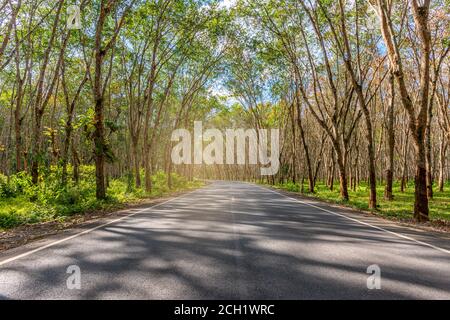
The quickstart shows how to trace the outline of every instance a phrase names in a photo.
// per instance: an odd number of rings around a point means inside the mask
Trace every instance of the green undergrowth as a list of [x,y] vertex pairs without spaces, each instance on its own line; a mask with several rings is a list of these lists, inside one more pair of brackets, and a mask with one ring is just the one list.
[[190,181],[176,174],[172,174],[172,189],[168,188],[168,175],[163,172],[158,172],[152,178],[153,186],[151,194],[147,193],[141,188],[134,188],[131,177],[110,179],[106,200],[97,200],[95,194],[95,168],[91,166],[83,166],[80,171],[82,176],[77,184],[71,181],[64,186],[61,183],[60,173],[56,167],[45,173],[37,187],[31,183],[31,177],[23,172],[12,176],[8,179],[0,174],[0,231],[2,231],[24,225],[55,221],[63,221],[69,217],[93,211],[112,210],[123,205],[134,203],[144,199],[156,198],[199,187],[203,184],[199,181]]
[[[384,185],[378,184],[377,189],[378,207],[376,211],[379,214],[387,217],[403,219],[411,219],[414,208],[414,184],[410,182],[402,194],[399,183],[395,183],[393,191],[394,191],[394,201],[388,201],[384,199]],[[349,190],[349,201],[343,201],[339,192],[339,184],[335,185],[332,192],[329,187],[322,183],[318,183],[313,194],[307,193],[308,187],[306,183],[303,187],[306,196],[310,196],[337,204],[344,205],[354,208],[364,210],[368,210],[369,190],[367,184],[362,183],[354,190]],[[429,202],[430,210],[430,220],[443,220],[450,221],[450,182],[447,182],[443,192],[439,192],[435,185],[434,198]],[[296,193],[300,193],[302,189],[300,184],[288,183],[275,185],[276,188]]]

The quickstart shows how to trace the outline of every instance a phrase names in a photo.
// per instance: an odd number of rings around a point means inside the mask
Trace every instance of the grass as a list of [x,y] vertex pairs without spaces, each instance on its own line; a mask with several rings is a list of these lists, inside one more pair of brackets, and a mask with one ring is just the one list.
[[[376,213],[390,218],[403,219],[411,219],[414,208],[414,183],[409,183],[404,193],[400,193],[400,186],[397,182],[394,186],[394,201],[386,201],[384,198],[384,185],[378,185],[377,190],[378,209]],[[339,192],[339,186],[337,183],[332,192],[324,183],[318,183],[314,194],[306,193],[305,194],[319,199],[363,210],[369,210],[368,206],[369,196],[369,190],[367,184],[362,183],[355,191],[349,189],[349,201],[346,202],[341,199]],[[443,192],[438,192],[435,186],[434,199],[430,201],[430,220],[441,220],[450,221],[450,182],[447,182]],[[277,188],[293,192],[300,192],[301,186],[297,184],[289,183],[274,186]],[[303,190],[309,190],[306,182]]]
[[0,232],[20,226],[53,221],[63,221],[73,216],[95,211],[109,211],[119,208],[124,205],[135,203],[141,200],[156,198],[172,194],[176,192],[192,189],[203,185],[200,181],[190,182],[176,174],[172,175],[173,188],[169,189],[167,182],[167,174],[159,172],[153,176],[153,189],[151,194],[147,194],[144,190],[131,187],[131,183],[126,177],[110,181],[106,200],[97,200],[95,196],[95,176],[92,172],[93,168],[87,166],[82,169],[83,175],[79,184],[70,183],[67,187],[61,186],[57,170],[47,175],[37,187],[32,185],[28,176],[23,174],[10,178],[10,182],[6,182],[6,178],[0,175]]

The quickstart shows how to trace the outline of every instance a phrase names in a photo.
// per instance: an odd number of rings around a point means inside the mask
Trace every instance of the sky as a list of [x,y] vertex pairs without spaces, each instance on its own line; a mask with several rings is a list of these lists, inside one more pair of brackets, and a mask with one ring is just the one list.
[[236,4],[237,0],[222,0],[220,6],[221,7],[228,8],[232,7]]

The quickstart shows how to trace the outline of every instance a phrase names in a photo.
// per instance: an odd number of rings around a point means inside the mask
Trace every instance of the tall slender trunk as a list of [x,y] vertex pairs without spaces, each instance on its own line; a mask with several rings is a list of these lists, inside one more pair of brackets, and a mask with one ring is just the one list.
[[[105,93],[112,67],[112,62],[110,65],[109,75],[104,80],[103,71],[103,65],[104,59],[108,52],[113,50],[119,32],[123,25],[125,18],[129,11],[132,4],[125,8],[113,33],[106,46],[102,46],[104,41],[103,36],[104,29],[106,22],[108,16],[112,14],[111,10],[117,3],[117,1],[109,1],[101,0],[100,7],[100,11],[96,26],[95,35],[94,59],[95,63],[94,70],[95,68],[93,91],[95,106],[94,125],[95,129],[93,137],[94,147],[94,155],[96,167],[96,196],[98,200],[106,199],[106,189],[105,172],[106,152],[109,147],[106,142],[105,138],[104,119],[104,99]],[[110,55],[114,55],[113,51]]]
[[430,102],[428,109],[428,116],[425,133],[426,155],[426,171],[427,169],[426,178],[427,192],[427,196],[429,200],[433,199],[433,179],[432,156],[431,133],[432,118],[433,116],[433,106]]
[[409,130],[406,130],[404,143],[403,148],[402,164],[403,164],[402,168],[401,185],[401,193],[404,193],[407,186],[408,165],[407,161],[408,153],[409,137],[410,135]]
[[[75,115],[75,110],[76,104],[83,88],[85,84],[88,80],[88,76],[87,74],[80,84],[72,100],[70,102],[69,96],[69,92],[66,83],[65,64],[63,61],[61,71],[62,69],[62,85],[65,98],[66,105],[67,117],[65,125],[65,135],[63,144],[62,165],[62,176],[61,181],[63,185],[67,184],[67,178],[68,174],[67,171],[67,167],[69,160],[69,152],[70,146],[72,142],[73,124],[73,119]],[[89,68],[89,66],[86,67]]]
[[14,114],[15,142],[16,164],[16,172],[20,172],[23,170],[22,161],[22,142],[23,144],[21,132],[22,128],[22,118],[21,118],[19,102],[18,101]]
[[132,137],[132,151],[133,165],[133,169],[135,177],[135,184],[136,188],[140,188],[141,186],[140,164],[139,151],[139,144],[138,137]]
[[[431,91],[428,110],[428,118],[426,132],[427,159],[427,186],[428,198],[431,199],[433,198],[433,179],[432,156],[432,148],[431,135],[433,112],[434,102],[436,97],[437,87],[440,72],[443,62],[447,56],[450,52],[450,47],[448,47],[442,54],[439,59],[433,59],[434,63],[434,75],[432,80]],[[441,140],[441,147],[440,152],[442,152],[443,145]],[[439,188],[441,191],[441,181],[439,181]]]
[[67,175],[68,177],[67,168],[69,156],[69,151],[71,139],[72,127],[71,123],[67,123],[69,124],[66,124],[66,136],[64,140],[62,161],[62,174],[61,181],[63,185],[67,185]]
[[335,145],[335,149],[337,158],[337,162],[339,170],[340,188],[340,195],[343,201],[348,201],[349,199],[348,186],[348,181],[346,164],[345,155],[343,155],[341,149]]
[[[431,34],[429,30],[428,24],[430,1],[426,0],[423,5],[419,4],[416,0],[412,0],[413,15],[415,22],[417,32],[421,40],[421,44],[422,54],[421,58],[420,101],[420,110],[416,122],[415,142],[416,148],[416,178],[415,201],[415,207],[414,216],[417,221],[421,222],[425,222],[429,220],[429,192],[427,184],[427,153],[425,137],[428,120],[429,105],[430,81],[430,66],[431,44]],[[430,185],[431,188],[431,180]]]
[[[359,33],[358,16],[356,18],[356,24],[357,58],[358,62],[355,68],[352,59],[352,53],[345,20],[345,11],[343,1],[339,0],[340,17],[341,25],[341,31],[343,46],[338,45],[343,56],[344,63],[351,79],[353,88],[357,95],[357,102],[364,115],[366,126],[366,132],[369,167],[368,177],[369,183],[369,209],[377,209],[376,171],[375,158],[375,146],[373,136],[373,128],[371,116],[363,89],[363,81],[361,75],[362,74],[359,56]],[[333,34],[338,44],[339,44],[339,38],[335,30],[333,22],[326,16]],[[357,3],[355,1],[356,11],[356,15],[358,15]],[[321,3],[318,4],[323,8]]]
[[448,145],[445,138],[445,135],[443,134],[440,145],[439,162],[439,191],[444,193],[445,175],[445,168],[446,156]]
[[55,19],[52,26],[51,35],[43,56],[41,67],[39,73],[37,88],[36,93],[36,98],[34,102],[34,116],[33,137],[34,139],[32,147],[32,162],[31,169],[32,183],[37,185],[39,177],[39,167],[41,155],[42,127],[42,120],[46,106],[58,78],[59,71],[66,45],[67,45],[68,35],[66,35],[60,50],[57,64],[54,71],[53,79],[50,80],[49,88],[47,89],[47,93],[44,92],[44,85],[50,60],[50,54],[53,49],[61,14],[62,8],[64,1],[61,1],[58,6]]
[[291,108],[290,117],[291,115],[291,120],[292,140],[292,150],[293,154],[292,161],[292,181],[295,185],[297,182],[296,177],[297,179],[297,159],[296,154],[297,156],[297,149],[296,151],[297,146],[296,131],[294,118],[295,116],[295,112],[294,108]]
[[73,181],[77,184],[79,183],[80,177],[79,166],[80,168],[80,161],[77,150],[76,149],[73,143],[72,142],[72,147],[73,165]]
[[150,123],[153,110],[153,95],[154,83],[156,71],[156,51],[157,49],[155,45],[153,56],[153,61],[151,69],[150,81],[147,96],[147,106],[145,118],[144,137],[143,141],[144,145],[144,154],[145,182],[145,189],[147,193],[152,193],[152,166],[151,159],[152,161],[150,146],[151,148],[151,139],[149,131],[151,123]]
[[[301,110],[300,103],[299,101],[300,97],[297,93],[297,122],[299,127],[300,137],[301,139],[307,166],[308,176],[309,191],[310,193],[314,193],[315,189],[314,182],[314,176],[311,159],[308,145],[306,139],[305,132],[303,126],[301,115]],[[294,152],[295,154],[295,149]]]
[[427,184],[426,153],[426,148],[425,143],[423,139],[419,139],[416,143],[416,159],[415,188],[415,205],[414,216],[416,220],[420,222],[424,222],[429,220],[429,208],[428,203]]
[[[419,97],[417,106],[414,105],[406,84],[405,74],[403,68],[402,58],[395,34],[391,17],[391,13],[384,0],[378,0],[377,5],[379,10],[380,24],[383,37],[387,50],[392,69],[398,84],[402,103],[405,110],[407,111],[409,119],[409,125],[414,142],[416,156],[415,175],[415,198],[414,217],[417,222],[425,222],[429,220],[429,202],[427,192],[426,146],[425,141],[426,126],[428,121],[430,81],[430,67],[431,35],[428,24],[429,22],[429,12],[431,1],[425,0],[420,3],[416,0],[411,0],[412,15],[414,19],[416,33],[420,41],[421,52],[420,61],[420,78]],[[415,109],[419,109],[418,115]]]
[[94,150],[96,169],[96,198],[101,200],[106,198],[105,169],[105,150],[104,125],[103,102],[103,97],[98,96],[96,100],[95,107],[95,117],[94,121],[95,125],[94,140]]
[[329,170],[328,186],[331,192],[332,191],[334,190],[334,182],[336,163],[335,151],[333,148],[331,151],[331,156]]
[[42,130],[42,120],[44,109],[38,108],[35,112],[35,117],[34,121],[33,134],[34,139],[33,143],[32,152],[32,158],[31,169],[32,183],[36,185],[39,179],[39,166],[41,154],[41,147],[40,149],[42,138],[41,132]]
[[369,209],[377,209],[377,201],[376,178],[376,173],[375,158],[374,147],[373,136],[372,123],[369,114],[368,110],[367,110],[365,120],[366,118],[367,136],[368,143],[367,145],[369,161],[369,185],[370,189],[369,196]]
[[152,166],[150,153],[151,151],[149,142],[144,140],[144,145],[145,143],[144,150],[144,157],[145,177],[145,188],[147,193],[151,193],[152,191],[153,186],[152,179]]
[[340,163],[339,165],[339,169],[340,187],[340,192],[341,198],[345,201],[349,201],[348,186],[347,174],[345,169]]
[[395,116],[394,118],[395,96],[395,91],[394,76],[391,72],[389,83],[391,94],[388,112],[388,116],[387,133],[388,137],[387,139],[388,145],[387,156],[388,160],[388,164],[386,172],[386,182],[384,198],[389,201],[393,201],[393,187],[394,165],[394,161],[395,139],[395,129],[394,124]]

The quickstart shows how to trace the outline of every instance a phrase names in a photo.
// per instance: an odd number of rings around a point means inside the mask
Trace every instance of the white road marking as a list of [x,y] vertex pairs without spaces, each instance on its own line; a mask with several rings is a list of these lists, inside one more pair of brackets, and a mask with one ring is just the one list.
[[352,221],[378,230],[383,231],[387,233],[416,243],[425,246],[429,247],[447,254],[450,254],[450,250],[445,249],[410,237],[405,235],[388,230],[378,226],[376,226],[366,222],[335,212],[320,207],[300,200],[283,194],[274,190],[259,186],[262,189],[282,196],[296,202],[315,208],[334,215],[339,216]]
[[90,233],[97,230],[113,224],[115,224],[124,220],[135,216],[143,213],[146,211],[150,211],[164,205],[183,198],[188,196],[202,189],[198,189],[184,195],[169,200],[151,207],[144,208],[133,213],[98,226],[81,232],[76,234],[54,242],[48,244],[37,248],[16,256],[10,258],[0,262],[0,266],[1,266],[14,261],[25,257],[41,251],[57,245]]
[[[245,281],[241,281],[245,276],[244,270],[246,270],[243,262],[244,256],[242,248],[240,241],[241,236],[240,235],[239,228],[236,222],[236,217],[235,215],[237,212],[233,210],[235,203],[235,197],[236,196],[232,195],[230,204],[229,205],[229,210],[231,215],[232,227],[233,238],[234,250],[235,254],[233,255],[236,266],[237,276],[237,284],[236,284],[240,300],[242,300],[250,294],[247,288],[244,284]],[[232,194],[233,194],[232,188],[230,184],[229,189]]]
[[[140,214],[146,211],[150,211],[164,205],[188,196],[202,189],[199,189],[194,191],[151,207],[142,209],[138,211],[120,218],[87,230],[81,232],[63,239],[59,240],[26,252],[22,254],[15,256],[0,262],[0,267],[6,264],[33,254],[57,245],[79,237],[105,227],[122,221]],[[320,207],[283,194],[279,192],[259,186],[258,187],[262,189],[274,193],[291,200],[320,210],[349,220],[387,233],[416,243],[425,246],[426,246],[450,255],[450,251],[416,239],[368,223]]]

